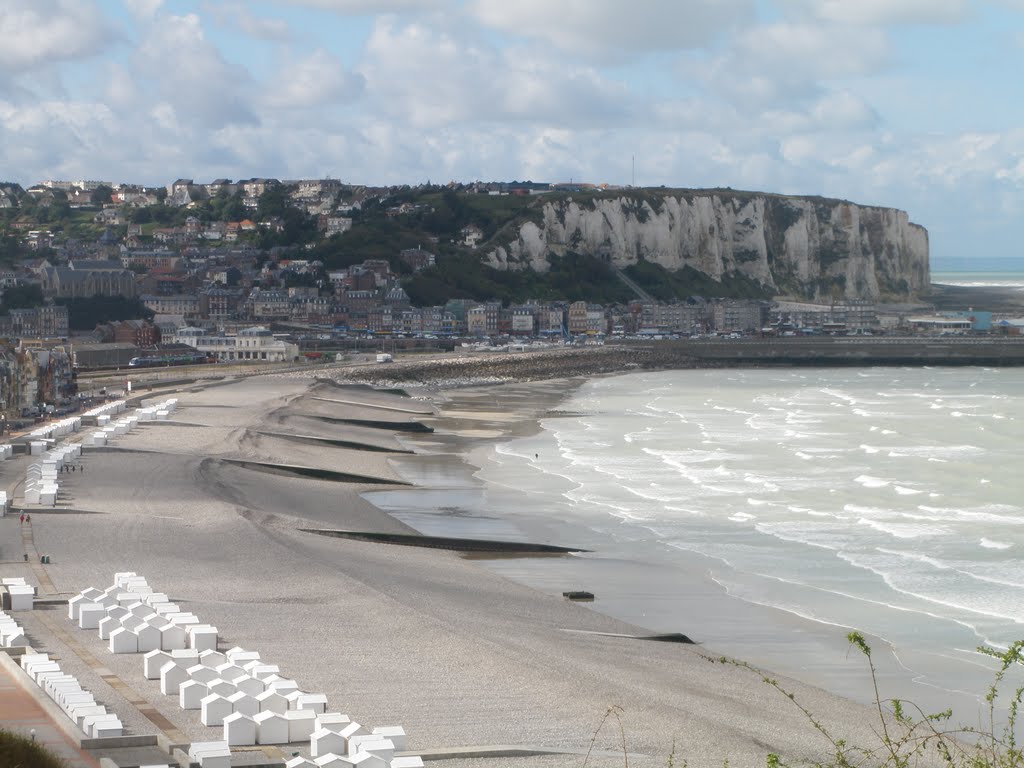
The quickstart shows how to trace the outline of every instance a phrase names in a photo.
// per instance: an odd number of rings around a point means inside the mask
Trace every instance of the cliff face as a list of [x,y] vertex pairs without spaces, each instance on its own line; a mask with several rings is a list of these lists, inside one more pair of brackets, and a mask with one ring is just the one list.
[[809,298],[830,298],[838,286],[846,298],[876,299],[915,296],[930,285],[927,230],[909,221],[906,211],[857,205],[845,201],[722,191],[655,194],[647,192],[576,202],[571,199],[554,200],[544,205],[541,223],[527,222],[519,226],[516,239],[489,252],[488,263],[500,269],[548,270],[547,254],[573,252],[598,256],[621,268],[645,259],[673,271],[689,266],[717,280],[731,273],[743,275],[764,285],[770,291]]

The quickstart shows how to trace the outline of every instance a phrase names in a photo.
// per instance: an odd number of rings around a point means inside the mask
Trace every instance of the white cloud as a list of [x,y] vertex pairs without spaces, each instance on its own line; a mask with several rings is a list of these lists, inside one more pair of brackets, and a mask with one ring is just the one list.
[[262,89],[265,94],[264,101],[269,107],[276,109],[300,109],[319,107],[327,110],[339,102],[353,99],[361,93],[364,83],[362,76],[347,73],[339,59],[319,48],[306,57],[294,62],[280,64],[275,78]]
[[499,51],[471,38],[464,38],[420,24],[396,25],[392,19],[378,20],[366,45],[365,58],[357,70],[366,77],[368,98],[378,113],[415,126],[440,127],[462,122],[484,124],[508,120],[570,125],[618,119],[628,108],[631,100],[625,88],[607,81],[591,68],[569,66],[535,51],[528,54],[512,49]]
[[104,90],[104,102],[117,110],[122,110],[129,112],[136,107],[143,97],[137,83],[130,73],[122,66],[112,63],[107,69],[108,75]]
[[200,18],[193,13],[182,16],[161,13],[148,27],[135,52],[136,73],[155,85],[160,98],[173,106],[179,115],[190,124],[207,129],[237,122],[256,122],[257,118],[250,105],[253,82],[247,70],[226,61],[216,46],[205,38]]
[[249,8],[238,2],[206,2],[203,6],[205,12],[209,14],[218,24],[232,29],[236,29],[251,37],[261,39],[282,41],[289,40],[294,36],[288,23],[281,19],[264,17],[253,14]]
[[373,16],[396,13],[421,13],[444,9],[452,7],[452,0],[280,0],[286,4],[334,12],[345,15],[362,15]]
[[32,105],[14,104],[0,101],[0,167],[19,169],[31,168],[42,176],[67,177],[73,168],[81,172],[95,162],[95,150],[99,149],[116,129],[116,121],[108,109],[102,104],[83,102],[42,101]]
[[827,93],[812,105],[810,112],[817,128],[846,130],[872,128],[878,124],[879,116],[863,98],[849,91],[844,90]]
[[769,76],[776,74],[792,80],[816,81],[869,74],[878,71],[891,60],[891,45],[883,32],[875,30],[859,30],[855,36],[842,26],[799,23],[779,22],[748,30],[738,37],[733,53],[741,66],[751,72]]
[[4,7],[0,17],[0,69],[9,72],[23,71],[57,61],[80,59],[98,54],[117,38],[117,33],[92,0],[4,0]]
[[123,0],[124,5],[130,14],[137,19],[144,20],[153,18],[163,5],[164,0]]
[[783,0],[783,5],[811,15],[822,20],[844,24],[866,26],[881,26],[895,24],[943,24],[961,21],[971,12],[969,0]]
[[616,60],[633,54],[707,47],[720,34],[749,22],[754,16],[754,0],[635,0],[628,2],[612,0],[470,0],[468,7],[481,23],[507,33],[536,39],[565,51],[602,60]]

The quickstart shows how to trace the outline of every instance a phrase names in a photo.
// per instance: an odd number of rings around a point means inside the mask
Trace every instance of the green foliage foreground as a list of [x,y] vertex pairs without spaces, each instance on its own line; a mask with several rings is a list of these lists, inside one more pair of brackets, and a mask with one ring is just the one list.
[[65,768],[62,760],[53,754],[42,745],[20,735],[0,729],[0,768]]
[[[831,732],[819,718],[776,680],[747,663],[724,657],[706,657],[709,662],[727,664],[750,670],[792,703],[806,717],[809,724],[823,736],[830,748],[830,757],[811,763],[793,763],[776,754],[766,754],[766,768],[794,768],[798,765],[810,765],[816,768],[908,768],[912,766],[943,766],[947,768],[1024,768],[1024,752],[1016,737],[1017,718],[1024,694],[1024,685],[1015,688],[1007,703],[1005,720],[1000,724],[996,703],[1008,671],[1024,663],[1024,640],[1018,641],[1003,651],[983,646],[978,651],[994,659],[998,664],[993,680],[986,691],[985,700],[988,706],[987,723],[984,727],[951,726],[952,710],[928,714],[912,702],[896,698],[883,700],[878,688],[876,669],[871,657],[871,649],[861,633],[851,631],[847,636],[850,645],[866,659],[874,694],[874,706],[878,720],[875,730],[877,743],[862,745],[851,744]],[[611,722],[617,723],[625,768],[629,765],[625,732],[620,717],[621,707],[614,705],[606,711],[595,732],[583,766],[588,764],[599,733]],[[686,767],[685,754],[679,755],[674,747],[665,764],[670,768]],[[723,765],[730,766],[727,757]]]

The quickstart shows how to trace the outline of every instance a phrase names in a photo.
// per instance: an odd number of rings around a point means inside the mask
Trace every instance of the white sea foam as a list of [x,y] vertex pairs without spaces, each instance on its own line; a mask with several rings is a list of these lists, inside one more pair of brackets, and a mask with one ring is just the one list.
[[856,482],[867,488],[878,488],[890,485],[890,481],[884,479],[866,475],[860,475],[853,480]]
[[[525,464],[555,489],[574,488],[564,506],[530,506],[529,513],[596,521],[587,525],[624,541],[657,542],[656,550],[638,550],[637,559],[682,557],[680,549],[717,559],[743,582],[742,598],[765,604],[781,603],[798,614],[843,623],[890,638],[902,647],[925,645],[931,659],[939,649],[974,647],[974,636],[1005,645],[1019,635],[1018,619],[1024,623],[1024,570],[1016,554],[1024,550],[1024,507],[1012,468],[1024,463],[1024,445],[1010,428],[1024,419],[1024,369],[908,368],[879,371],[814,370],[686,371],[602,379],[599,390],[585,384],[582,397],[564,407],[569,412],[587,410],[585,427],[570,418],[545,420],[544,430],[557,433],[558,458],[534,463],[536,440],[512,450],[498,470],[523,485]],[[850,598],[828,602],[822,595],[841,591]],[[942,619],[921,627],[920,615]],[[868,610],[863,605],[890,606],[893,610]],[[991,432],[976,431],[981,419]],[[905,613],[902,625],[892,614]]]
[[843,508],[844,511],[854,515],[876,517],[888,517],[894,513],[889,509],[880,508],[874,507],[870,507],[854,504],[846,504]]
[[947,507],[938,507],[930,505],[919,505],[917,509],[941,520],[969,522],[975,524],[981,523],[1017,526],[1024,525],[1024,516],[1013,513],[1020,512],[1020,508],[1011,505],[995,504],[970,509]]
[[935,526],[926,526],[894,522],[887,522],[875,519],[859,518],[858,524],[867,526],[875,530],[900,539],[912,539],[932,537],[946,534],[948,530]]
[[917,495],[923,493],[923,491],[898,485],[894,485],[894,490],[900,495],[908,496],[911,495]]
[[1004,550],[1012,548],[1014,546],[1011,542],[997,541],[983,537],[979,541],[980,546],[987,549]]

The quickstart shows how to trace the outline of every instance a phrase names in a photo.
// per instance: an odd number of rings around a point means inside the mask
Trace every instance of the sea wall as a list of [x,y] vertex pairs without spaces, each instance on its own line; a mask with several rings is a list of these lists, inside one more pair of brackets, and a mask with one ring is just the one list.
[[1024,339],[928,339],[916,337],[857,338],[853,337],[786,338],[729,340],[672,340],[645,342],[627,342],[588,347],[567,347],[535,352],[487,352],[332,369],[329,377],[339,383],[361,383],[382,387],[427,386],[441,389],[469,385],[543,380],[651,370],[721,368],[743,366],[863,366],[966,365],[1011,366],[1024,365]]
[[930,283],[928,232],[910,221],[907,212],[891,208],[864,206],[840,200],[715,190],[658,194],[648,191],[604,197],[553,199],[543,207],[541,220],[521,223],[512,239],[488,252],[487,261],[496,268],[548,270],[548,254],[582,253],[599,257],[621,269],[644,259],[672,271],[690,267],[716,280],[735,274],[756,281],[775,293],[811,299],[867,299],[915,297],[928,289]]

